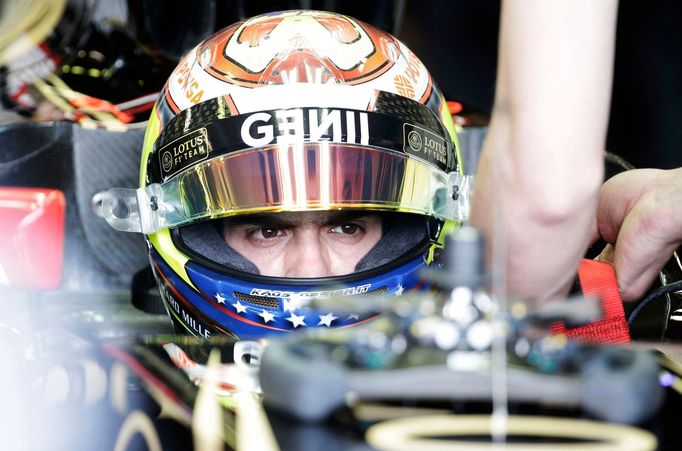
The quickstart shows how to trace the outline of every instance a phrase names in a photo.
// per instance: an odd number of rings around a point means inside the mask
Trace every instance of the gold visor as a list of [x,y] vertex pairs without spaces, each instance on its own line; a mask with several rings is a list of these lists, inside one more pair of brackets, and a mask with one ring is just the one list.
[[456,172],[447,173],[420,159],[409,155],[367,146],[318,142],[285,144],[230,153],[207,160],[160,184],[154,184],[136,190],[124,189],[113,189],[108,192],[103,204],[105,217],[112,226],[120,230],[153,233],[168,227],[175,227],[205,219],[211,219],[249,213],[314,210],[359,209],[404,212],[435,216],[445,219],[462,220],[468,216],[471,179]]

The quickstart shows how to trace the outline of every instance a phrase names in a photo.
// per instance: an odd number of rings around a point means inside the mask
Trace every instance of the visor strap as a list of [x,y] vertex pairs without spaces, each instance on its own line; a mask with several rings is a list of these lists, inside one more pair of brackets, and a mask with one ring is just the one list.
[[397,117],[380,113],[348,109],[308,108],[292,108],[294,109],[262,111],[219,119],[200,128],[192,128],[181,135],[169,135],[157,140],[154,152],[150,153],[148,163],[149,183],[165,182],[174,176],[206,160],[244,150],[309,143],[320,143],[356,145],[388,150],[420,159],[440,171],[451,172],[457,169],[455,153],[448,135],[416,121],[406,121]]

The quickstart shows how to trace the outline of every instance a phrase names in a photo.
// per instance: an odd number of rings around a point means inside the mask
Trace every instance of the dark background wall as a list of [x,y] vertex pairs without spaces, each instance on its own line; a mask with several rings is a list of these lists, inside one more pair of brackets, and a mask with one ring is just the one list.
[[[99,3],[93,19],[101,29],[113,17],[132,26],[136,39],[145,44],[145,49],[158,48],[164,56],[176,58],[208,34],[246,17],[277,10],[303,8],[339,11],[393,32],[413,49],[431,71],[448,98],[462,102],[467,107],[489,114],[493,103],[497,52],[500,0],[197,0],[189,3],[184,0],[113,0]],[[675,0],[620,0],[611,117],[606,149],[625,157],[638,167],[657,167],[666,168],[682,166],[682,76],[682,2]],[[130,64],[134,73],[147,73],[147,92],[160,85],[174,64],[157,67],[155,73],[150,75],[148,64],[140,67]],[[111,85],[95,89],[94,95],[106,98],[111,94]],[[87,85],[76,80],[66,79],[71,85],[88,94]],[[117,56],[115,50],[110,49],[113,61]]]
[[[682,166],[682,54],[680,50],[682,39],[682,3],[671,0],[660,0],[649,2],[634,0],[621,0],[619,9],[611,117],[606,148],[630,160],[636,167],[657,167],[666,168]],[[399,37],[413,49],[430,70],[447,97],[458,100],[470,107],[489,113],[493,102],[500,2],[496,0],[477,1],[467,0],[438,0],[424,1],[408,0]]]

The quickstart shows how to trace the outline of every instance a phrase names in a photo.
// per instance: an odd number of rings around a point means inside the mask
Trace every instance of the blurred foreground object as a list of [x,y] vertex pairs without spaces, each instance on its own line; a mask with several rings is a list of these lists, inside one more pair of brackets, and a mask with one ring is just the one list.
[[4,0],[0,7],[0,65],[32,48],[44,40],[53,30],[61,18],[67,1],[63,0]]
[[62,276],[64,236],[64,226],[66,202],[62,191],[52,189],[0,187],[0,236],[4,237],[3,244],[0,248],[0,285],[5,284],[24,288],[41,289],[55,289],[60,285]]

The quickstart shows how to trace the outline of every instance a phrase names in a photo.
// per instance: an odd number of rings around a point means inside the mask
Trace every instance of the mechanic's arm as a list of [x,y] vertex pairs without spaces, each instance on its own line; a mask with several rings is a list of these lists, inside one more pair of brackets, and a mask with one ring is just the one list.
[[[488,239],[488,259],[498,254],[505,260],[508,294],[539,301],[565,293],[575,276],[577,267],[593,233],[597,195],[603,176],[603,156],[609,111],[617,9],[617,0],[515,0],[502,2],[499,55],[495,103],[488,135],[480,160],[472,209],[472,223],[483,230]],[[493,261],[494,267],[501,269],[501,261]]]
[[610,262],[614,265],[623,300],[633,300],[641,297],[675,250],[682,242],[682,168],[671,170],[643,169],[628,171],[617,175],[608,180],[601,189],[598,211],[598,224],[599,234],[609,244],[600,255],[598,259]]

